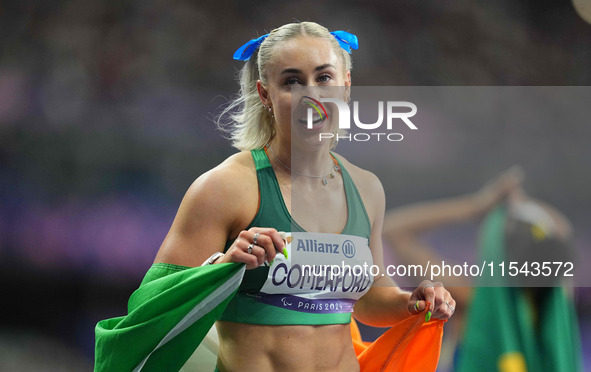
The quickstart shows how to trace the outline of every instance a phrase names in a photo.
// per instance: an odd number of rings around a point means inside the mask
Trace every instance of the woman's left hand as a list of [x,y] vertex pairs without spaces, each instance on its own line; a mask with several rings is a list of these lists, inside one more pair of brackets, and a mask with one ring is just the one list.
[[428,301],[431,305],[431,318],[442,319],[442,320],[451,318],[456,309],[456,302],[448,291],[443,286],[442,282],[433,282],[425,280],[413,291],[410,297],[408,305],[408,309],[411,314],[415,314],[424,310]]

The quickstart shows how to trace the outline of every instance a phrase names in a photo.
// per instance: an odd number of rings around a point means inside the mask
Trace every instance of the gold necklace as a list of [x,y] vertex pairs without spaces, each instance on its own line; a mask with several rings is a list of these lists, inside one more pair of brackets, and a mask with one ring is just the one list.
[[291,168],[282,162],[274,152],[269,144],[265,145],[270,151],[278,162],[285,168],[292,172],[305,177],[316,179],[322,179],[322,184],[327,186],[328,182],[328,178],[335,178],[335,171],[339,171],[340,167],[336,164],[333,164],[328,174],[319,176],[315,175],[309,175],[295,170]]

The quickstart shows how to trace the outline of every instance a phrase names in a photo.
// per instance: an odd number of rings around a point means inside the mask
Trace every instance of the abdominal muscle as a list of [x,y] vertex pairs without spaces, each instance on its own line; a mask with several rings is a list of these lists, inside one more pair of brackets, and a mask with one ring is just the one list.
[[221,372],[242,371],[246,372],[251,371],[271,372],[276,371],[288,372],[292,371],[353,372],[358,372],[360,368],[354,350],[351,337],[349,324],[319,325],[262,325],[248,324],[224,321],[218,321],[217,326],[220,342],[220,348],[218,356],[218,367]]

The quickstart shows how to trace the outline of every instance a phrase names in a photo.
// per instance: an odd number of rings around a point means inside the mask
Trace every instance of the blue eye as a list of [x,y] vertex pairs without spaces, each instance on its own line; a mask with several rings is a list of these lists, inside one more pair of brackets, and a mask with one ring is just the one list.
[[327,74],[324,74],[322,75],[318,78],[319,83],[320,82],[327,82],[333,78],[331,76]]
[[300,84],[299,80],[296,78],[288,78],[285,83],[287,85],[293,85]]

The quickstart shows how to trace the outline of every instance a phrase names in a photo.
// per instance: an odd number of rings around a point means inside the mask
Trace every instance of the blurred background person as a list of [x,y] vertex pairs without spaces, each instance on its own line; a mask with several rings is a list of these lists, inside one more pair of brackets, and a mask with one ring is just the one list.
[[[582,364],[579,328],[574,305],[572,284],[553,276],[541,276],[541,270],[534,276],[510,277],[506,271],[503,278],[499,268],[493,276],[475,280],[467,276],[446,275],[440,278],[450,285],[450,289],[457,301],[456,317],[448,325],[444,340],[447,356],[441,359],[440,370],[469,371],[582,371]],[[497,266],[500,262],[515,262],[518,268],[532,267],[532,262],[557,262],[573,262],[575,256],[572,244],[572,228],[565,216],[549,205],[526,195],[521,186],[522,171],[514,167],[504,173],[475,193],[447,199],[423,202],[393,209],[388,212],[384,225],[384,237],[402,264],[445,263],[452,266],[463,263],[446,256],[443,250],[431,245],[423,237],[431,230],[448,228],[452,225],[486,216],[481,226],[478,247],[478,264],[484,260]]]

